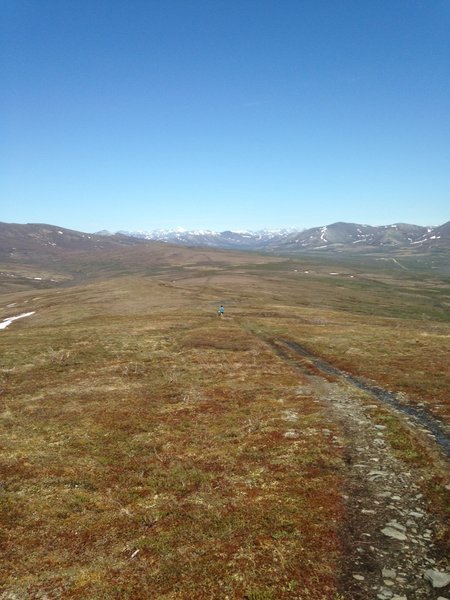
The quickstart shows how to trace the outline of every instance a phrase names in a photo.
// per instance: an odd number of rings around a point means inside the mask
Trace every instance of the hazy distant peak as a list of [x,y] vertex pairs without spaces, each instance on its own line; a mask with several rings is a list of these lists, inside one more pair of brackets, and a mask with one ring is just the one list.
[[167,242],[183,245],[199,246],[219,248],[280,252],[289,252],[305,250],[333,250],[341,248],[396,248],[428,244],[449,236],[449,224],[434,228],[404,223],[399,223],[377,226],[356,223],[336,222],[331,224],[307,229],[292,228],[251,230],[227,230],[223,231],[203,230],[189,230],[179,227],[172,229],[161,229],[150,231],[129,232],[121,231],[122,234],[147,240]]

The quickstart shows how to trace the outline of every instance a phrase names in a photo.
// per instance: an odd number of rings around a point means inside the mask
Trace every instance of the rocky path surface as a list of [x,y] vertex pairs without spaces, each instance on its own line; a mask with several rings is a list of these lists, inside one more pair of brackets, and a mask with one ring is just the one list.
[[[395,457],[385,436],[385,426],[376,423],[370,415],[376,405],[370,404],[370,396],[364,397],[347,378],[339,378],[333,382],[319,376],[313,376],[302,370],[301,361],[295,361],[295,366],[307,375],[308,389],[300,388],[299,393],[307,393],[328,404],[330,413],[330,420],[341,424],[342,440],[325,428],[323,434],[332,436],[332,442],[346,449],[348,488],[345,494],[348,518],[344,535],[348,548],[349,559],[341,584],[347,598],[353,600],[450,600],[450,565],[444,560],[437,562],[434,540],[437,524],[435,518],[429,513],[414,473]],[[296,349],[289,345],[290,355],[286,352],[286,345],[272,345],[281,357],[292,362],[292,353]],[[430,437],[430,443],[435,443],[437,437],[425,428]],[[440,433],[445,439],[445,431]]]
[[282,347],[278,347],[278,353],[283,355],[282,346],[287,347],[296,354],[306,358],[320,371],[324,373],[339,377],[351,384],[353,386],[369,394],[398,411],[404,414],[410,423],[424,430],[431,437],[436,441],[448,458],[450,458],[450,428],[437,419],[422,406],[414,406],[402,403],[399,399],[402,395],[384,389],[378,386],[372,384],[363,378],[352,375],[341,370],[320,358],[311,355],[307,349],[297,343],[285,340],[281,340]]
[[350,473],[347,500],[352,545],[348,548],[351,558],[349,570],[354,583],[348,578],[348,584],[353,598],[378,598],[382,600],[399,599],[439,598],[424,576],[437,569],[434,557],[433,535],[436,521],[428,513],[419,488],[411,472],[405,469],[405,465],[394,457],[384,437],[383,426],[374,424],[370,417],[370,405],[365,406],[339,383],[321,383],[317,385],[322,393],[322,397],[329,401],[332,416],[343,424],[346,440],[339,440],[348,450],[348,461]]

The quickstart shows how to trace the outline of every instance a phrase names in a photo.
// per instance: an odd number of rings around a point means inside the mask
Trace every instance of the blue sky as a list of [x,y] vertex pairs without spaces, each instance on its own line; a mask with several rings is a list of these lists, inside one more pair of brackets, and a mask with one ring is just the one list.
[[340,220],[377,225],[398,222],[437,225],[450,220],[450,52],[449,48],[450,0],[55,0],[0,0],[0,221],[49,223],[83,231],[156,229],[180,226],[189,229],[250,229],[319,226]]

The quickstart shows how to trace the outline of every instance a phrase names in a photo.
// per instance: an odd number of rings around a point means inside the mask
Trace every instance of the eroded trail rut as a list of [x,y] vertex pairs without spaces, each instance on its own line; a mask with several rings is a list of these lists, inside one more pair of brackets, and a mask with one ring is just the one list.
[[[416,474],[394,455],[384,432],[386,427],[375,422],[371,413],[376,406],[370,403],[370,396],[400,412],[409,425],[417,429],[432,444],[436,443],[446,456],[450,457],[450,437],[443,425],[422,409],[401,405],[395,394],[357,378],[310,354],[307,349],[290,340],[267,340],[280,357],[302,372],[304,383],[298,391],[328,404],[330,422],[339,423],[342,434],[334,437],[331,430],[323,429],[324,434],[331,436],[332,442],[345,449],[347,466],[345,475],[347,483],[344,498],[347,508],[347,518],[342,535],[347,548],[347,562],[342,567],[342,585],[343,597],[349,600],[434,600],[450,597],[450,584],[434,589],[429,578],[433,572],[449,573],[448,561],[440,557],[434,542],[439,524],[427,508]],[[336,376],[335,381],[328,381],[326,377],[311,374],[304,360],[313,364],[319,373]],[[362,399],[360,390],[370,395]]]
[[327,362],[313,355],[305,348],[298,343],[287,340],[277,340],[277,343],[272,343],[278,354],[288,359],[288,355],[283,351],[283,347],[288,348],[295,353],[307,359],[320,371],[324,373],[340,377],[349,383],[411,418],[413,423],[428,432],[435,440],[447,457],[450,458],[450,432],[448,428],[429,413],[423,409],[418,407],[406,405],[399,402],[397,394],[371,384],[361,378],[354,376],[339,369]]

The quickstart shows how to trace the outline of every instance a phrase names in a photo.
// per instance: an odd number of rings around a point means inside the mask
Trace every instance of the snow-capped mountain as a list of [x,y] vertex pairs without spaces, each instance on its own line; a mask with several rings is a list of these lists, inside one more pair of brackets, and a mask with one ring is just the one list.
[[220,232],[209,230],[187,230],[180,228],[174,229],[161,229],[147,232],[143,231],[133,232],[119,231],[120,234],[148,240],[166,242],[194,246],[203,246],[216,248],[233,249],[260,250],[268,248],[271,244],[282,242],[293,230],[284,229],[280,230],[242,231],[224,231]]
[[346,247],[351,248],[359,245],[363,247],[398,248],[405,247],[413,244],[418,240],[424,238],[431,230],[430,228],[402,223],[382,226],[373,226],[339,222],[326,226],[313,228],[299,233],[285,240],[283,244],[285,249],[308,249],[312,250],[335,249]]
[[364,248],[368,250],[383,249],[422,248],[427,249],[436,245],[448,245],[450,237],[450,222],[438,227],[427,227],[401,223],[381,226],[374,226],[351,223],[338,222],[330,225],[301,230],[291,229],[251,231],[224,231],[198,230],[190,231],[182,229],[130,232],[120,231],[120,234],[137,238],[191,246],[203,246],[215,248],[279,252],[291,252],[319,250],[336,250],[340,249],[353,250]]
[[351,223],[338,223],[299,231],[291,229],[253,231],[226,231],[218,232],[206,230],[188,231],[179,228],[174,230],[158,230],[151,232],[119,232],[115,234],[105,231],[94,233],[85,233],[45,224],[22,224],[0,223],[0,259],[18,258],[55,257],[74,252],[88,252],[115,251],[127,247],[144,247],[159,242],[195,247],[205,247],[223,249],[259,251],[276,254],[297,255],[307,252],[381,253],[385,254],[403,252],[420,255],[431,254],[445,261],[450,257],[450,221],[436,227],[426,227],[401,223],[376,227]]
[[427,232],[422,235],[419,239],[413,242],[414,245],[421,246],[440,245],[445,245],[449,246],[450,238],[450,221],[440,226],[432,228],[427,228]]

